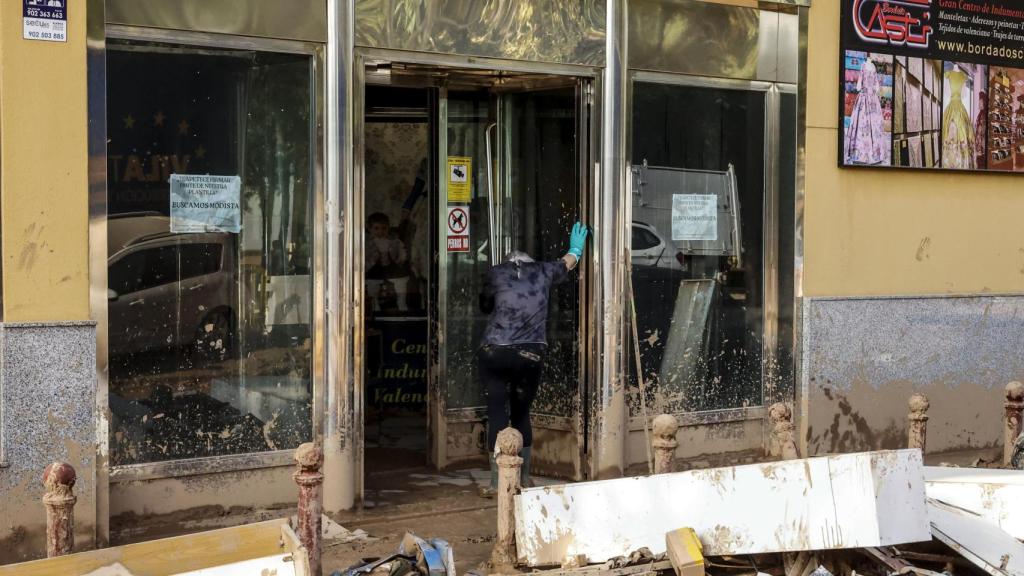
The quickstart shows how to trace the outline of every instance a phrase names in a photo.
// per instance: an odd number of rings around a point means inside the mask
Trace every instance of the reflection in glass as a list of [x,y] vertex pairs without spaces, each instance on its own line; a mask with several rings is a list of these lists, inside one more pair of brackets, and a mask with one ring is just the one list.
[[[647,403],[655,413],[712,410],[759,405],[762,401],[764,150],[765,96],[756,92],[635,83],[633,110],[633,165],[632,284],[642,373],[648,388]],[[630,354],[629,379],[637,392],[635,356]],[[638,413],[639,393],[633,394],[631,410]]]
[[[303,56],[112,41],[108,45],[108,341],[111,419],[110,460],[116,465],[293,448],[311,437],[311,316],[312,190],[311,61]],[[241,233],[171,233],[169,182],[170,174],[240,175]]]

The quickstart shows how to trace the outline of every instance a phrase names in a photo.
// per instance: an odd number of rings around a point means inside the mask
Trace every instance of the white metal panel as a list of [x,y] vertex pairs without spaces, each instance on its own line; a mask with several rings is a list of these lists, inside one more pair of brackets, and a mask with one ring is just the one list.
[[915,449],[845,455],[528,489],[516,498],[517,546],[521,560],[532,566],[558,564],[567,556],[583,554],[593,563],[646,547],[657,553],[665,551],[665,532],[683,527],[692,527],[700,538],[707,556],[893,545],[930,539],[920,452]]
[[994,576],[1017,576],[1024,575],[1024,544],[981,517],[938,501],[928,499],[928,513],[934,536],[941,541],[955,550],[977,566]]
[[924,471],[927,497],[974,512],[1016,538],[1024,540],[1024,471],[936,467],[925,467]]

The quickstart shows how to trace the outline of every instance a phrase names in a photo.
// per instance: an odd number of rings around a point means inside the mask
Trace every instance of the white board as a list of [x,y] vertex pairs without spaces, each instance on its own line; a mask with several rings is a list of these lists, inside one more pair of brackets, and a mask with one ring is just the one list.
[[1018,539],[1024,539],[1024,471],[941,467],[924,467],[927,497],[973,512]]
[[980,568],[995,576],[1024,576],[1024,544],[980,517],[971,513],[929,498],[928,505],[928,512],[934,536]]
[[708,556],[883,546],[931,539],[926,509],[921,456],[917,449],[853,454],[528,489],[515,499],[517,549],[521,560],[532,566],[560,564],[567,556],[584,554],[590,562],[599,562],[646,547],[656,554],[665,551],[665,532],[683,527],[694,528]]

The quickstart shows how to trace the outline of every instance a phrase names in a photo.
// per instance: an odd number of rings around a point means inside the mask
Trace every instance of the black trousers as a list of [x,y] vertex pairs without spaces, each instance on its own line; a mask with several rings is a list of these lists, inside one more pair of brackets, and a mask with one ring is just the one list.
[[478,354],[479,373],[488,395],[488,452],[493,453],[498,433],[510,425],[523,435],[523,448],[532,446],[532,429],[530,421],[530,409],[536,394],[542,372],[544,346],[539,344],[524,344],[508,346],[485,345]]

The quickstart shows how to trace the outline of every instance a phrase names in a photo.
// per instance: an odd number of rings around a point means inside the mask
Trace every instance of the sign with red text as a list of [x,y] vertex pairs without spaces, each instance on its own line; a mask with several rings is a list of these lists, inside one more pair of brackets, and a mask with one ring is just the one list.
[[841,0],[841,31],[839,165],[1024,172],[1024,88],[1024,3],[1019,0]]
[[469,210],[468,206],[449,206],[447,220],[447,251],[450,253],[462,253],[470,251],[470,223]]

